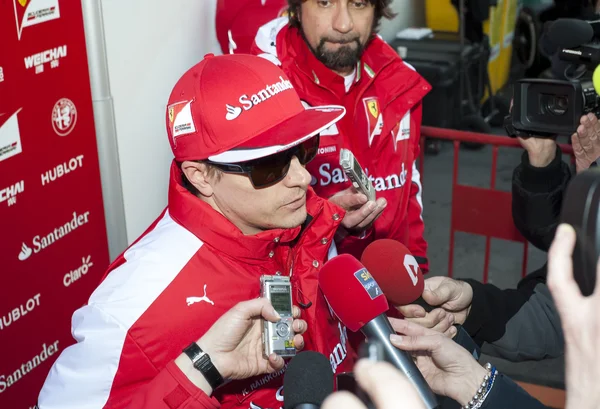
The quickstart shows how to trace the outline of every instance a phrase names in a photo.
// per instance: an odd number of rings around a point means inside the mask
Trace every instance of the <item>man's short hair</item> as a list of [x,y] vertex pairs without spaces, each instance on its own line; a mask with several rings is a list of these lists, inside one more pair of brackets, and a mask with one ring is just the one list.
[[[388,19],[395,17],[395,15],[390,6],[393,0],[365,0],[369,3],[374,6],[375,10],[374,15],[374,20],[373,31],[377,32],[381,18],[384,17]],[[288,0],[288,13],[291,27],[301,28],[299,16],[300,8],[301,4],[308,0]]]
[[[203,163],[207,168],[207,173],[209,177],[214,177],[216,182],[219,182],[223,174],[223,171],[216,167],[204,161],[193,161],[199,163]],[[190,182],[185,173],[182,173],[182,183],[185,188],[196,197],[200,197],[200,193],[196,187]],[[182,166],[182,162],[178,163],[179,168],[183,171]]]

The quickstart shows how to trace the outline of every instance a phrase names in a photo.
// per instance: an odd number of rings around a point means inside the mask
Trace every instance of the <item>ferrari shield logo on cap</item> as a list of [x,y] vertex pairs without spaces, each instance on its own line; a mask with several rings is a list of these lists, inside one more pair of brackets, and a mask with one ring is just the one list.
[[191,111],[191,105],[193,101],[183,101],[175,103],[168,106],[168,113],[173,140],[175,140],[176,137],[196,132],[196,130]]

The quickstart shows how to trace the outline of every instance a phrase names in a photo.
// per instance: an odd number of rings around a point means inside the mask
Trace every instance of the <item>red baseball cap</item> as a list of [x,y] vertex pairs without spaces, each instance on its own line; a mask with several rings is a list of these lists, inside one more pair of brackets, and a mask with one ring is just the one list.
[[169,98],[166,118],[169,141],[176,160],[208,160],[219,163],[235,163],[261,158],[290,148],[318,134],[342,118],[346,111],[343,106],[324,106],[304,108],[292,84],[281,69],[269,61],[260,57],[240,54],[217,56],[208,53],[203,60],[185,73],[176,84]]

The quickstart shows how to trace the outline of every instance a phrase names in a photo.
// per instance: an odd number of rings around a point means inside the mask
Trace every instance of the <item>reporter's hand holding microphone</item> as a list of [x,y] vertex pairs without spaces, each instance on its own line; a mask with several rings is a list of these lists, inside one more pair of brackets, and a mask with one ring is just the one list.
[[[390,339],[392,344],[399,349],[412,353],[416,360],[416,365],[433,391],[438,395],[447,396],[464,406],[474,397],[487,373],[485,369],[472,357],[470,353],[447,337],[437,332],[407,321],[391,318],[390,321],[395,331],[403,335],[392,335]],[[420,409],[425,407],[415,389],[405,376],[387,362],[372,362],[362,359],[356,365],[354,369],[355,378],[362,389],[367,392],[378,409]],[[336,393],[326,400],[322,409],[365,409],[364,404],[356,397],[349,393]]]
[[[198,346],[208,355],[223,379],[245,379],[257,375],[276,372],[285,365],[283,358],[275,354],[271,354],[266,360],[263,356],[262,335],[262,327],[261,318],[276,323],[280,317],[267,298],[258,298],[248,301],[240,302],[218,319],[212,326],[197,342]],[[188,378],[208,395],[212,395],[213,389],[204,376],[192,366],[192,362],[188,356],[182,354],[175,360],[176,364]],[[307,323],[303,320],[299,319],[300,311],[298,307],[294,306],[293,311],[294,320],[292,325],[295,333],[294,344],[297,350],[302,350],[304,346],[304,340],[302,334],[307,330]]]

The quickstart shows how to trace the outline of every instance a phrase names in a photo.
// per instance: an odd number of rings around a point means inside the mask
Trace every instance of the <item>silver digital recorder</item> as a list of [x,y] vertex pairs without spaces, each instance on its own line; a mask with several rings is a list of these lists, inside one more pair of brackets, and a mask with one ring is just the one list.
[[340,149],[340,165],[350,180],[357,191],[366,195],[369,201],[376,201],[376,192],[373,186],[357,160],[351,151],[347,149]]
[[296,350],[293,343],[294,333],[292,326],[293,321],[292,298],[292,289],[289,277],[272,275],[262,275],[260,279],[261,285],[261,296],[270,300],[271,304],[281,317],[281,320],[275,323],[263,319],[263,331],[262,338],[264,355],[266,359],[271,353],[275,353],[283,358],[296,356]]

